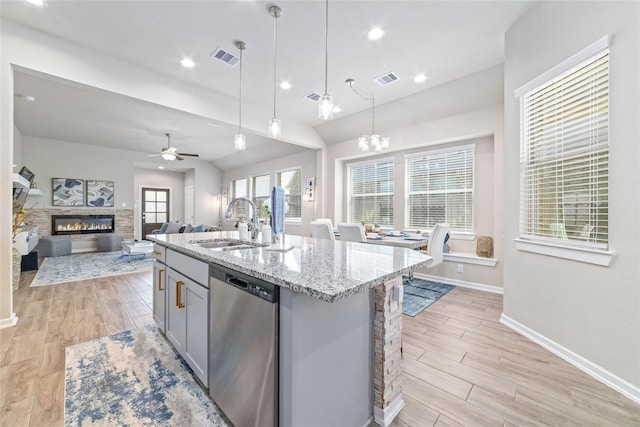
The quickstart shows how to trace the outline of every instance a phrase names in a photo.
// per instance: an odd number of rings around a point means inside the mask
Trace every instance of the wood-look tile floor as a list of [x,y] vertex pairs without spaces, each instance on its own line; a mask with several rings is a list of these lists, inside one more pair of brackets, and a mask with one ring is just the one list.
[[[499,323],[502,306],[502,296],[458,287],[415,318],[404,316],[404,407],[392,426],[510,426],[521,425],[640,426],[640,406]],[[20,289],[14,291],[14,309],[20,320],[16,328],[0,329],[0,426],[62,426],[64,422],[64,346],[95,339],[152,322],[152,273],[139,273],[57,285],[29,288],[34,273],[22,273]]]

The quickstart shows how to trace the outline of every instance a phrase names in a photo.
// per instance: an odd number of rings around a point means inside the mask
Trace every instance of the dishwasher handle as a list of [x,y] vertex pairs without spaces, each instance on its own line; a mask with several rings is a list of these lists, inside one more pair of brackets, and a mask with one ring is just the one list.
[[248,290],[249,283],[248,282],[237,277],[232,275],[227,274],[226,277],[226,281],[231,284],[239,288],[246,290]]

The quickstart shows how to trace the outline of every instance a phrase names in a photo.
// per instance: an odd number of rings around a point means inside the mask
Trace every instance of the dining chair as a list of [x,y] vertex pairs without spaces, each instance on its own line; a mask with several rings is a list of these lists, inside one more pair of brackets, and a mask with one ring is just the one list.
[[338,228],[341,241],[362,242],[366,242],[366,236],[364,228],[361,224],[338,224]]
[[[419,251],[432,257],[432,263],[426,268],[432,268],[442,263],[443,261],[443,251],[445,239],[450,230],[450,225],[445,223],[440,223],[435,225],[430,235],[426,251]],[[410,272],[408,276],[410,283],[413,278],[413,272]]]
[[311,233],[312,237],[324,239],[335,240],[335,235],[334,237],[333,229],[329,223],[320,221],[310,221]]
[[313,221],[320,222],[324,222],[328,223],[330,228],[332,231],[333,233],[334,227],[332,221],[330,218],[317,218]]

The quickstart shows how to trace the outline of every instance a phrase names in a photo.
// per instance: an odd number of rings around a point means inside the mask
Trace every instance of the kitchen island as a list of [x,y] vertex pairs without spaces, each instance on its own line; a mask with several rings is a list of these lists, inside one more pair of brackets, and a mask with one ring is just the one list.
[[[333,425],[361,427],[367,425],[374,419],[381,425],[389,425],[403,406],[400,381],[402,321],[401,317],[402,275],[429,264],[432,260],[422,253],[402,248],[307,238],[298,236],[285,236],[281,246],[290,250],[269,250],[273,247],[207,248],[207,242],[218,240],[238,240],[238,232],[215,232],[210,233],[157,235],[151,238],[164,249],[176,255],[172,258],[167,255],[167,271],[174,271],[171,260],[186,256],[212,266],[219,266],[279,286],[279,321],[277,339],[278,424],[282,426]],[[176,295],[176,301],[184,306],[184,299]],[[167,281],[167,290],[173,290],[171,282]],[[212,292],[211,301],[217,297]],[[176,286],[179,295],[181,286]]]

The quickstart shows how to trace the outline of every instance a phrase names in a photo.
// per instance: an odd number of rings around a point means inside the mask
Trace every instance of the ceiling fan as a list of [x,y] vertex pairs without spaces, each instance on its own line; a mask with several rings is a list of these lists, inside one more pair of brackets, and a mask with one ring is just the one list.
[[177,148],[171,146],[170,141],[171,133],[164,133],[167,137],[167,148],[162,148],[160,154],[153,154],[148,156],[162,156],[162,158],[169,161],[178,160],[184,160],[183,156],[198,157],[200,156],[197,154],[181,153],[177,152]]

